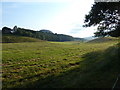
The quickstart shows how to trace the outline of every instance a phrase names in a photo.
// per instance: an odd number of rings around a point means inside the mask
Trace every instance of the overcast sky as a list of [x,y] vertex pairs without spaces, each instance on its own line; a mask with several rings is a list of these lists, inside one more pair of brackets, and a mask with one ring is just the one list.
[[83,28],[82,25],[84,25],[84,20],[85,14],[88,14],[89,10],[90,12],[91,7],[94,2],[94,0],[60,0],[56,1],[52,0],[35,0],[34,2],[31,0],[31,2],[26,0],[21,1],[17,2],[14,2],[14,0],[8,0],[4,1],[0,3],[2,3],[2,11],[0,11],[0,16],[2,16],[2,23],[0,27],[1,27],[0,29],[5,26],[12,28],[16,25],[19,27],[29,29],[36,30],[46,29],[50,30],[55,33],[61,34],[65,34],[70,35],[76,37],[86,37],[93,36],[93,32],[95,32],[94,27],[88,28]]

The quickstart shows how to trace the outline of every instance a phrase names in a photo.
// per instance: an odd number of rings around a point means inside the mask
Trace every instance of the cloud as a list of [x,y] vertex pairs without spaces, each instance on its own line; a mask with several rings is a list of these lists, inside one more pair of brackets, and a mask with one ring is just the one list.
[[79,33],[81,29],[73,29],[68,33],[74,34]]
[[88,31],[84,28],[82,26],[84,23],[84,19],[85,13],[86,15],[89,11],[91,6],[91,3],[95,2],[94,1],[92,2],[93,1],[90,2],[86,1],[88,2],[83,1],[85,2],[81,2],[80,0],[75,0],[75,2],[70,2],[69,6],[66,8],[57,16],[49,23],[48,24],[47,28],[51,28],[49,29],[53,30],[53,32],[68,34],[76,37],[87,37],[88,34],[88,36],[91,35],[89,36],[93,35],[93,31],[92,31],[88,33]]
[[81,27],[81,24],[80,27],[77,27],[73,29],[69,32],[69,36],[70,35],[74,37],[81,37],[81,38],[85,37],[94,36],[94,32],[96,32],[97,25],[96,27],[89,27],[87,28]]
[[80,32],[80,31],[84,29],[82,26],[82,25],[77,24],[75,25],[74,26],[69,32],[71,34],[76,34]]

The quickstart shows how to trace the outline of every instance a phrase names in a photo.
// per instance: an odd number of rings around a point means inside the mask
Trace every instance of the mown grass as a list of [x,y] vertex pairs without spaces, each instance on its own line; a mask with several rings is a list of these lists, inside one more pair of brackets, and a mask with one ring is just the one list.
[[74,88],[112,88],[112,86],[117,76],[120,72],[119,70],[120,68],[120,63],[119,59],[118,54],[116,54],[118,50],[118,46],[116,44],[119,42],[115,40],[111,42],[97,43],[91,43],[71,42],[41,42],[21,43],[5,43],[1,46],[3,46],[2,54],[3,53],[2,61],[3,71],[2,79],[3,81],[3,88],[54,88],[69,88],[67,87]]

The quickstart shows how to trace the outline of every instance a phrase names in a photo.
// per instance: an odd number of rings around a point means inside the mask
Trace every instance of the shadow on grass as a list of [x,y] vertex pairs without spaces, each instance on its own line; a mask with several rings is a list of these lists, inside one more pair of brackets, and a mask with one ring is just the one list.
[[[62,72],[61,73],[57,75],[54,73],[48,72],[52,74],[48,76],[38,80],[33,81],[23,85],[23,84],[19,86],[16,86],[16,88],[20,87],[21,88],[112,88],[113,85],[115,81],[117,76],[120,72],[120,59],[119,55],[120,51],[120,47],[117,46],[114,46],[109,48],[104,51],[91,52],[86,54],[83,57],[82,55],[83,60],[80,62],[79,62],[72,64],[68,64],[69,67],[76,67],[68,71]],[[26,79],[34,78],[37,77],[42,76],[40,75],[42,74],[34,76],[25,78]],[[20,82],[24,82],[24,78],[23,81],[18,81]],[[120,44],[118,45],[120,46]],[[47,72],[46,74],[48,74]]]

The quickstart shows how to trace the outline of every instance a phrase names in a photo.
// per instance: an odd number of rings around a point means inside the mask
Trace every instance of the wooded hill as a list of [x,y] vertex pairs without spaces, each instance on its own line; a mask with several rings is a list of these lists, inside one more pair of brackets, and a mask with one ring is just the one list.
[[[69,35],[60,34],[54,33],[53,32],[49,30],[45,30],[44,28],[44,30],[36,31],[28,29],[21,28],[17,28],[17,26],[16,26],[12,29],[7,27],[3,27],[2,30],[2,32],[3,36],[7,34],[21,36],[31,37],[40,39],[40,40],[55,41],[61,41],[59,42],[68,41],[74,41],[75,39],[75,38]],[[83,41],[84,39],[83,38],[79,38],[79,40]]]

